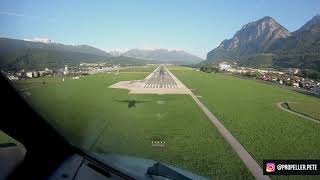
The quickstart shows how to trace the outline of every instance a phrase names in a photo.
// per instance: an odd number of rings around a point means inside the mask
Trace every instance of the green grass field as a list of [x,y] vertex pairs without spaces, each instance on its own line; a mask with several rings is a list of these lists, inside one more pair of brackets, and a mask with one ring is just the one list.
[[312,111],[320,111],[320,100],[310,96],[303,95],[287,89],[250,80],[216,74],[210,74],[184,69],[175,68],[171,70],[179,79],[197,95],[202,96],[201,100],[220,120],[224,125],[239,141],[257,161],[262,166],[262,159],[320,159],[320,125],[293,114],[284,111],[278,108],[276,104],[283,101],[290,102],[300,102],[309,103],[313,105]]
[[307,102],[288,102],[288,105],[290,109],[291,110],[307,116],[311,117],[320,121],[320,108],[318,104]]
[[62,79],[67,80],[73,79],[71,78],[73,77],[63,76],[44,76],[46,77],[37,78],[27,79],[29,80],[13,81],[13,82],[16,87],[20,89],[27,89],[39,86],[45,86],[49,84],[62,82]]
[[[203,176],[221,179],[249,179],[253,178],[241,161],[207,118],[188,95],[130,95],[127,90],[111,89],[108,86],[119,81],[126,80],[142,79],[154,69],[149,68],[144,70],[136,69],[137,73],[127,72],[98,74],[87,76],[78,80],[67,80],[63,82],[42,85],[25,90],[29,95],[25,97],[34,108],[69,140],[82,147],[96,152],[120,154],[152,159],[182,168]],[[167,141],[167,146],[163,148],[155,148],[150,146],[153,139],[161,139]],[[134,107],[129,108],[126,101],[132,99],[138,101]],[[18,82],[17,87],[21,88],[28,82]],[[31,79],[41,82],[43,78]]]

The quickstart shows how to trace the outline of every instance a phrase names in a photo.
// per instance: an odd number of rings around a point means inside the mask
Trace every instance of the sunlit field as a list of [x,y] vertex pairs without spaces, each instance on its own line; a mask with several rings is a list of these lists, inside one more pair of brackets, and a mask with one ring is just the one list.
[[308,116],[317,120],[320,122],[320,108],[318,104],[316,104],[308,102],[288,102],[289,107],[291,111],[297,112],[304,115]]
[[182,69],[176,68],[171,70],[188,88],[192,89],[195,94],[201,97],[200,99],[220,120],[258,162],[262,166],[263,159],[320,159],[320,155],[319,151],[320,147],[320,125],[291,113],[281,110],[277,105],[278,102],[301,102],[310,104],[308,111],[312,111],[312,113],[319,112],[320,108],[320,100],[314,97],[303,95],[285,88],[275,86],[250,80],[246,80],[219,74],[211,74],[193,71],[185,68]]
[[[49,84],[49,83],[24,90],[22,94],[28,94],[25,98],[34,108],[42,116],[70,141],[86,149],[105,154],[118,154],[151,159],[188,170],[196,174],[211,178],[226,179],[249,179],[253,178],[239,158],[207,118],[197,106],[189,95],[130,95],[127,90],[107,88],[118,81],[139,79],[143,79],[155,68],[142,69],[137,67],[134,71],[106,73],[86,76],[77,80],[68,79],[63,82]],[[152,147],[152,141],[166,141],[165,147]],[[25,82],[17,82],[20,88],[29,83]],[[41,82],[46,78],[36,78],[31,80]],[[130,103],[134,100],[134,104]]]

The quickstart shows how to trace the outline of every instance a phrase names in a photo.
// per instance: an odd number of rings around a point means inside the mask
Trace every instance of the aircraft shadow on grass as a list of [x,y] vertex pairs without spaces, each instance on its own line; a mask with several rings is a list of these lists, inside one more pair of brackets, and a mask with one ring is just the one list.
[[144,103],[148,101],[141,101],[133,99],[129,99],[131,100],[115,100],[118,102],[127,103],[128,104],[128,108],[136,107],[136,104],[139,103]]

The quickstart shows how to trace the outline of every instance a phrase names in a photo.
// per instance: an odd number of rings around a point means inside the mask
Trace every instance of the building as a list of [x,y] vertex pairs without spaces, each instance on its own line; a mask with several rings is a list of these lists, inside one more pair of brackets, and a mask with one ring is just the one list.
[[18,80],[18,77],[12,75],[8,75],[10,76],[7,76],[9,80]]
[[293,87],[299,88],[299,83],[294,82],[293,85]]
[[230,64],[226,62],[223,62],[219,64],[219,69],[222,70],[227,70],[232,67],[231,66]]
[[63,72],[63,74],[67,75],[65,74],[68,74],[68,66],[66,64]]
[[257,71],[261,74],[269,73],[268,72],[268,70],[257,69]]
[[39,77],[39,73],[37,71],[33,71],[32,74],[33,77]]
[[44,70],[44,71],[46,75],[54,73],[53,72],[53,71],[47,68]]
[[34,77],[33,76],[33,72],[26,72],[26,76],[30,78]]
[[40,71],[38,72],[40,77],[44,76],[45,75],[45,71]]

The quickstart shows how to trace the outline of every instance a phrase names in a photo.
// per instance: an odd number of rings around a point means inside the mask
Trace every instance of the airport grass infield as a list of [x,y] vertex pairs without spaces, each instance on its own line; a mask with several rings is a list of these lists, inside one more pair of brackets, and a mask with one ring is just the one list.
[[[70,141],[87,149],[101,153],[111,153],[151,159],[175,166],[209,178],[228,179],[254,179],[250,173],[235,153],[207,118],[197,106],[189,95],[132,95],[126,90],[108,88],[108,86],[120,81],[126,80],[143,79],[153,70],[151,68],[143,73],[122,72],[104,73],[86,76],[77,80],[70,79],[56,83],[46,84],[27,89],[22,92],[27,100],[41,115]],[[166,141],[166,147],[162,148],[152,146],[152,141]],[[17,87],[22,88],[27,81],[16,82]],[[36,78],[31,80],[41,82],[46,78]],[[133,99],[135,100],[134,106],[129,106]]]
[[291,110],[298,113],[308,116],[317,120],[320,121],[320,109],[319,105],[313,103],[307,102],[287,102],[290,109]]
[[[177,76],[187,87],[193,91],[212,113],[214,113],[224,125],[235,137],[256,160],[261,167],[263,159],[320,159],[320,125],[297,115],[284,111],[277,107],[277,103],[282,102],[296,102],[296,104],[304,104],[303,107],[295,107],[305,112],[310,112],[317,116],[320,111],[320,99],[295,92],[289,89],[245,79],[218,74],[210,74],[201,72],[197,72],[190,69],[176,67],[170,71]],[[280,178],[274,176],[271,178]]]

